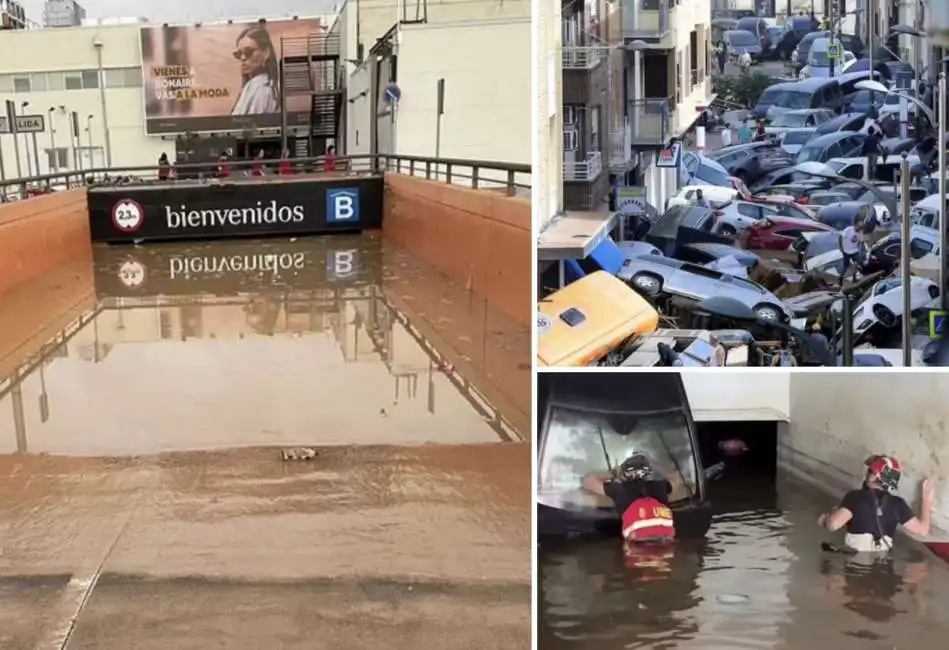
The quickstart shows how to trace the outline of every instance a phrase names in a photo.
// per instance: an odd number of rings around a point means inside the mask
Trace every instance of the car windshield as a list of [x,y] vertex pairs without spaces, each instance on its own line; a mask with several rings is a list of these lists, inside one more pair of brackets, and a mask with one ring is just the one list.
[[878,108],[883,105],[884,97],[884,93],[874,92],[862,89],[856,92],[852,97],[850,101],[854,105],[868,108],[871,104],[871,100]]
[[687,499],[697,491],[697,471],[688,422],[684,412],[679,409],[650,413],[605,412],[556,406],[551,409],[539,469],[538,497],[544,504],[569,509],[609,506],[601,497],[580,487],[582,478],[590,473],[603,473],[613,469],[633,454],[644,454],[651,462],[653,468],[675,486],[672,501]]
[[752,46],[757,44],[757,41],[755,37],[751,32],[740,30],[736,30],[734,31],[728,31],[728,37],[729,43],[734,46]]
[[816,146],[809,147],[804,147],[797,153],[796,162],[799,164],[803,162],[814,161],[819,161],[820,158],[824,151],[824,147]]
[[813,136],[813,130],[793,130],[787,132],[784,137],[783,143],[787,145],[803,145]]
[[835,173],[839,173],[842,169],[851,164],[851,162],[843,160],[830,160],[825,164]]
[[809,115],[808,114],[790,113],[785,113],[774,118],[771,123],[771,126],[778,127],[799,127],[804,126]]
[[808,54],[808,64],[811,66],[830,66],[830,61],[827,50],[823,48],[812,47]]
[[782,108],[797,109],[808,108],[810,104],[811,95],[802,91],[784,90],[775,90],[773,91],[766,91],[762,97],[762,102]]
[[880,202],[880,198],[876,195],[878,194],[882,194],[889,198],[894,200],[898,198],[898,192],[892,186],[888,187],[882,187],[878,186],[875,193],[868,191],[858,197],[857,201],[861,203],[876,203]]
[[721,187],[731,187],[730,175],[725,171],[717,168],[707,163],[704,163],[699,165],[694,175],[695,178],[704,181],[709,184]]

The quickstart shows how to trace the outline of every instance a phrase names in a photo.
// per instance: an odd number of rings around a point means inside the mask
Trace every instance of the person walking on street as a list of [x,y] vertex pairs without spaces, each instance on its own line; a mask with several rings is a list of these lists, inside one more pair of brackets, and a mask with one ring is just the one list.
[[876,167],[877,159],[881,151],[880,140],[877,129],[871,126],[867,130],[867,136],[863,142],[862,156],[866,157],[868,161],[868,180],[872,182],[876,176]]
[[723,148],[732,146],[732,135],[731,128],[726,125],[721,132],[721,140]]
[[726,66],[727,60],[727,49],[724,40],[723,40],[718,43],[716,50],[716,56],[720,74],[724,74]]
[[845,228],[840,234],[838,240],[838,246],[842,256],[842,262],[843,266],[840,277],[840,283],[842,287],[847,274],[852,264],[853,268],[852,278],[855,282],[859,266],[858,261],[858,255],[860,251],[862,241],[861,232],[863,225],[862,219],[859,216],[854,218],[853,224]]
[[753,137],[751,129],[747,120],[742,123],[742,125],[739,130],[739,144],[747,144],[751,142]]

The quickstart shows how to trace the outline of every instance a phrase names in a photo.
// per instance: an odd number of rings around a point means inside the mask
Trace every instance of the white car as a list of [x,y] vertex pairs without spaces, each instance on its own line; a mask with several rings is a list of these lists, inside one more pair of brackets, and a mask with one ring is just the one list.
[[703,194],[703,198],[712,205],[719,204],[717,205],[725,204],[737,198],[740,194],[736,189],[712,185],[687,185],[667,201],[666,209],[676,205],[686,205],[693,204],[696,199],[697,191],[701,190]]
[[[903,314],[902,304],[903,296],[902,277],[890,277],[876,283],[861,302],[853,309],[853,330],[855,338],[867,333],[872,327],[878,324],[886,328],[892,328],[897,326]],[[922,277],[912,276],[911,281],[911,306],[913,311],[926,308],[938,309],[941,304],[939,285],[931,280]]]
[[647,242],[641,241],[621,241],[616,243],[616,246],[626,258],[630,258],[641,255],[663,255],[662,251],[655,246]]

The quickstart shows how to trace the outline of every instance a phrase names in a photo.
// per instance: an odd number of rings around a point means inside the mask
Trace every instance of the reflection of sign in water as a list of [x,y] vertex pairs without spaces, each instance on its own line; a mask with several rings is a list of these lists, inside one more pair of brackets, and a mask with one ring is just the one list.
[[944,328],[946,313],[946,311],[934,310],[929,313],[929,335],[931,339],[940,339],[944,338]]
[[344,250],[330,251],[327,253],[326,274],[328,280],[340,280],[347,279],[359,272],[358,252],[355,248],[351,250]]
[[358,189],[352,188],[344,188],[342,189],[333,189],[327,191],[327,203],[326,207],[328,223],[355,223],[359,221],[359,193]]
[[538,312],[537,319],[537,331],[539,336],[549,331],[552,326],[552,322],[550,318],[546,315]]
[[130,259],[123,263],[119,270],[119,279],[126,287],[135,287],[140,286],[144,283],[146,276],[146,269],[141,263],[134,259]]
[[135,232],[140,228],[144,220],[144,210],[139,203],[131,199],[123,199],[114,205],[112,211],[112,221],[116,228],[124,232]]
[[266,275],[279,276],[289,271],[296,271],[302,269],[305,263],[305,252],[294,253],[271,253],[213,256],[171,257],[169,264],[169,276],[174,280],[182,276],[186,278],[211,275],[217,277],[238,273],[261,276]]

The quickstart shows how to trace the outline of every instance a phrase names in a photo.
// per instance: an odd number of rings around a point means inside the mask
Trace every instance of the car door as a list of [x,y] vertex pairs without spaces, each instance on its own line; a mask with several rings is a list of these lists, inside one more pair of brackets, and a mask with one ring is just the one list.
[[787,242],[787,247],[790,248],[791,244],[806,230],[803,228],[797,228],[781,227],[773,230],[772,235],[777,238],[778,238],[783,242]]
[[761,206],[745,202],[737,203],[737,211],[739,216],[737,220],[742,227],[746,228],[765,217],[766,216]]
[[825,163],[834,158],[845,157],[842,153],[842,151],[839,140],[826,146],[824,150],[819,157],[819,162],[823,162]]
[[727,274],[700,266],[683,263],[670,277],[670,286],[667,287],[670,292],[686,296],[696,300],[700,300],[719,295],[725,289],[722,280]]

